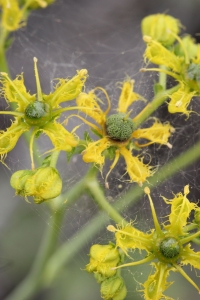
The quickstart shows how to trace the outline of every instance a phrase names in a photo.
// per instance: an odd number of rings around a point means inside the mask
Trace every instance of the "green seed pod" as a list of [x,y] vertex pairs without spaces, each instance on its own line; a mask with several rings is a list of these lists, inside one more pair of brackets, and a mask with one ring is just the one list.
[[36,101],[32,103],[31,103],[26,107],[25,112],[25,118],[26,122],[30,125],[34,125],[41,126],[45,124],[50,120],[51,116],[49,105],[40,101]]
[[60,176],[58,172],[55,168],[51,167],[47,167],[43,168],[44,167],[37,169],[33,176],[32,176],[26,181],[25,186],[25,190],[26,196],[33,196],[34,198],[34,202],[38,204],[42,203],[42,202],[56,197],[60,195],[62,188],[62,181]]
[[24,197],[26,196],[25,194],[25,190],[24,190],[27,179],[31,177],[34,173],[33,171],[29,170],[20,170],[16,172],[11,176],[10,183],[11,187],[15,189],[16,190],[16,194]]
[[122,142],[127,141],[131,136],[133,132],[134,124],[131,118],[128,118],[127,114],[123,113],[117,113],[119,114],[114,114],[108,117],[106,121],[106,130],[107,134],[110,139]]
[[125,299],[127,292],[127,291],[126,287],[122,278],[118,276],[113,276],[113,277],[106,279],[101,285],[101,297],[105,300],[121,300]]
[[179,243],[175,238],[171,237],[166,237],[168,238],[163,239],[161,243],[160,244],[160,251],[165,258],[170,259],[177,258],[180,253],[181,248],[180,247]]
[[155,40],[159,42],[165,46],[171,46],[174,42],[176,38],[173,34],[178,35],[180,31],[181,24],[180,21],[168,15],[162,14],[154,14],[156,15],[151,15],[144,18],[141,25],[142,33],[144,35],[150,36],[153,40]]
[[118,251],[115,247],[115,246],[110,244],[108,245],[96,245],[98,244],[91,246],[90,253],[90,263],[86,266],[86,270],[91,273],[92,272],[97,272],[101,274],[102,276],[106,277],[110,277],[116,274],[116,270],[112,270],[112,268],[117,266],[117,265],[120,261],[120,255]]

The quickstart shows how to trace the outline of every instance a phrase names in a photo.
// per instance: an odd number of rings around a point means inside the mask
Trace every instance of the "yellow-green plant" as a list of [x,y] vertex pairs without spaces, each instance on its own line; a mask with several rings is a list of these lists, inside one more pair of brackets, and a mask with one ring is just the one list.
[[[1,70],[0,91],[1,95],[12,108],[0,112],[0,114],[11,115],[13,119],[10,127],[0,133],[0,147],[1,163],[5,161],[7,153],[14,148],[20,136],[24,133],[28,135],[31,169],[19,170],[13,173],[10,183],[16,193],[28,201],[32,197],[34,201],[33,205],[43,203],[50,210],[51,218],[47,233],[31,270],[27,276],[6,299],[9,300],[28,300],[41,289],[50,285],[73,253],[82,246],[86,239],[90,237],[111,218],[118,226],[108,225],[108,230],[115,233],[114,240],[104,245],[94,244],[90,250],[90,260],[86,267],[86,271],[93,273],[100,286],[101,297],[106,300],[123,300],[129,292],[120,272],[122,267],[131,267],[151,261],[155,272],[150,274],[145,282],[141,282],[144,298],[150,300],[172,299],[162,293],[172,284],[166,280],[171,271],[177,271],[200,292],[200,286],[188,276],[183,266],[189,264],[196,269],[200,269],[200,252],[191,249],[191,243],[200,244],[199,207],[188,200],[189,186],[185,186],[183,194],[179,192],[172,200],[163,199],[172,208],[167,220],[160,224],[150,194],[149,185],[151,189],[200,157],[200,142],[164,166],[154,165],[151,161],[151,155],[146,162],[143,148],[153,144],[164,145],[171,149],[173,145],[173,138],[176,134],[173,124],[152,115],[163,103],[167,101],[169,113],[180,113],[189,117],[192,112],[189,107],[192,96],[199,96],[200,66],[200,46],[188,35],[184,37],[180,36],[181,23],[171,16],[163,14],[148,16],[142,22],[142,31],[146,45],[144,59],[146,63],[158,64],[158,68],[142,68],[141,71],[159,71],[159,81],[154,84],[154,97],[150,102],[136,92],[134,86],[135,81],[127,76],[122,84],[118,85],[121,90],[117,108],[113,106],[111,99],[104,88],[96,87],[88,93],[85,84],[88,75],[85,69],[78,71],[76,75],[70,79],[59,79],[53,91],[47,95],[42,92],[37,66],[37,59],[34,57],[34,67],[36,80],[37,94],[30,94],[25,87],[23,74],[17,76],[14,80],[10,77],[5,55],[6,48],[9,43],[9,33],[25,25],[31,10],[45,7],[55,1],[35,0],[0,0],[1,13],[0,34],[0,66]],[[84,193],[88,193],[108,217],[103,218],[100,211],[95,219],[79,231],[71,244],[67,242],[56,248],[58,235],[62,222],[65,210]],[[109,158],[113,161],[105,178],[105,187],[109,189],[108,176],[117,164],[121,155],[125,160],[128,179],[124,177],[118,179],[136,184],[125,195],[121,195],[113,205],[106,199],[105,192],[99,184],[98,173],[103,177],[103,168]],[[69,160],[75,154],[79,154],[85,163],[92,165],[84,177],[65,193],[62,193],[62,178],[56,165],[61,151],[65,151]],[[120,215],[125,203],[127,207],[143,195],[144,191],[148,196],[155,227],[147,232],[135,228],[133,221],[126,220]],[[42,161],[35,151],[37,144],[36,140],[43,133],[48,135],[54,147],[48,150],[49,155]],[[82,120],[96,136],[91,138],[88,131],[82,136],[76,132]],[[141,260],[125,263],[126,257],[134,259],[134,249],[139,249],[144,256]],[[72,132],[68,132],[65,127],[69,117],[78,121]],[[62,113],[76,109],[80,114],[70,114],[64,122],[59,121]],[[135,101],[143,100],[144,106],[138,114],[134,113]],[[166,88],[167,74],[175,79],[175,84],[171,89]],[[63,107],[59,105],[64,102],[74,105]],[[193,221],[189,221],[191,212],[195,213]],[[110,114],[111,108],[117,110]],[[38,166],[34,166],[36,159]],[[108,107],[104,108],[105,101]]]

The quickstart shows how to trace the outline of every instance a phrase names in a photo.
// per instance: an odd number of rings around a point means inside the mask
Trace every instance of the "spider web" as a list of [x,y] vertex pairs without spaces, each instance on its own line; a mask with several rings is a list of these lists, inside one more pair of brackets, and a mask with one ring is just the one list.
[[[135,80],[135,91],[150,101],[153,95],[153,83],[157,78],[155,74],[140,74],[139,70],[144,64],[142,56],[145,48],[140,31],[140,20],[149,13],[163,12],[169,9],[170,14],[181,19],[190,34],[198,31],[198,24],[188,20],[194,20],[199,7],[190,4],[186,1],[177,1],[181,6],[182,10],[178,10],[178,5],[174,7],[173,1],[151,1],[151,5],[148,1],[120,0],[105,1],[89,0],[66,1],[62,0],[44,10],[37,10],[32,13],[26,27],[13,34],[15,40],[7,55],[12,78],[24,71],[25,83],[30,93],[35,93],[35,80],[33,70],[33,57],[37,57],[41,84],[44,93],[49,93],[53,87],[53,79],[73,76],[77,70],[84,68],[88,69],[89,75],[86,85],[86,92],[97,86],[105,88],[111,99],[113,113],[117,107],[120,90],[116,86],[116,82],[122,82],[127,75]],[[20,139],[15,149],[9,155],[6,161],[10,169],[1,166],[1,206],[0,219],[2,256],[11,260],[11,266],[0,275],[2,284],[0,295],[2,299],[8,291],[22,279],[30,267],[49,219],[48,208],[44,205],[29,205],[20,198],[13,198],[14,192],[9,186],[9,178],[14,171],[22,169],[30,168],[30,160],[28,150],[24,140]],[[72,300],[101,299],[99,291],[100,287],[95,281],[92,275],[83,271],[88,261],[89,248],[94,243],[106,244],[112,239],[112,235],[105,230],[99,229],[95,237],[85,241],[85,245],[62,271],[49,291],[40,295],[34,299],[67,299]],[[159,118],[162,122],[169,121],[176,130],[170,141],[174,148],[170,149],[164,146],[153,145],[144,150],[143,154],[147,162],[151,157],[151,165],[162,166],[194,144],[199,138],[199,116],[193,113],[187,121],[182,115],[169,115],[167,111],[167,105],[165,104],[153,115]],[[170,198],[173,193],[182,192],[184,185],[190,184],[190,201],[196,201],[200,198],[199,177],[199,161],[180,172],[153,190],[152,195],[158,213],[161,219],[169,212],[160,195]],[[61,229],[61,242],[67,241],[85,224],[89,223],[98,211],[97,205],[87,196],[83,195],[73,206],[67,209],[64,222]],[[74,156],[70,163],[66,164],[66,156],[63,152],[58,163],[58,168],[63,179],[64,192],[82,178],[87,171],[87,167],[82,161],[80,156]],[[147,198],[143,196],[136,204],[128,207],[125,202],[123,216],[128,220],[136,220],[136,227],[148,231],[153,225]],[[134,185],[126,182],[124,161],[121,159],[109,177],[110,189],[106,191],[106,196],[111,204],[115,202],[116,197],[122,196]],[[150,271],[146,266],[129,268],[123,271],[124,276],[128,289],[127,299],[141,299],[143,294],[136,292],[142,288],[139,283],[145,281]],[[169,295],[175,295],[177,299],[187,300],[189,296],[197,299],[197,293],[184,279],[177,277],[174,287],[170,289]],[[40,154],[50,149],[50,141],[43,136],[39,140]],[[70,119],[66,128],[70,131],[81,122],[75,119]],[[200,112],[199,99],[194,99],[191,104],[192,110]],[[6,128],[9,123],[9,118],[0,116],[1,129]],[[139,112],[144,105],[141,101],[141,106],[133,106],[133,116]],[[77,133],[82,136],[87,127],[81,126]],[[112,161],[108,161],[104,170],[105,175]],[[100,184],[104,185],[103,179],[99,176]],[[181,291],[177,288],[181,284]]]

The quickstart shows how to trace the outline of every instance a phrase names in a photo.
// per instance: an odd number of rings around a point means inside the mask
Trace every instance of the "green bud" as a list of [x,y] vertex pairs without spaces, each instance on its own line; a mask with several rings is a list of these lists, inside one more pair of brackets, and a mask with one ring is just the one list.
[[60,195],[62,188],[62,181],[60,176],[58,172],[55,168],[51,167],[41,167],[43,168],[38,168],[34,174],[34,175],[29,178],[28,179],[25,184],[25,188],[26,196],[33,196],[34,198],[34,202],[38,204],[42,203],[42,202],[56,197]]
[[170,237],[166,237],[168,238],[163,239],[161,243],[160,244],[160,251],[165,258],[169,259],[176,258],[179,254],[181,249],[180,248],[179,242],[174,238]]
[[30,125],[35,125],[40,126],[44,125],[51,119],[51,115],[49,105],[46,103],[40,101],[36,101],[32,103],[31,103],[26,107],[25,112],[25,118],[26,122]]
[[117,113],[119,114],[114,114],[108,117],[106,121],[106,130],[107,134],[110,139],[122,142],[127,141],[131,136],[133,132],[134,124],[131,118],[128,117],[127,114],[123,113]]
[[101,297],[105,300],[121,300],[125,299],[127,292],[127,291],[126,287],[122,278],[118,276],[113,276],[113,277],[106,279],[101,285]]
[[[162,14],[155,14],[145,17],[142,21],[142,25],[141,23],[142,30],[142,34],[145,35],[149,36],[154,40],[155,40],[159,42],[165,46],[171,46],[174,42],[176,38],[175,38],[174,34],[178,36],[180,29],[181,25],[180,21],[168,15]],[[172,32],[173,34],[170,33]]]
[[20,170],[16,172],[11,176],[10,183],[11,187],[15,189],[16,190],[16,194],[24,197],[26,196],[25,193],[25,184],[28,178],[30,178],[34,173],[33,171],[29,170]]
[[[190,36],[188,35],[181,39],[182,43],[182,45],[179,43],[176,44],[174,48],[174,53],[178,56],[184,57],[185,59],[185,54],[184,50],[186,51],[189,59],[192,59],[197,57],[198,53],[198,44],[196,44],[194,39]],[[184,45],[184,49],[183,47]]]

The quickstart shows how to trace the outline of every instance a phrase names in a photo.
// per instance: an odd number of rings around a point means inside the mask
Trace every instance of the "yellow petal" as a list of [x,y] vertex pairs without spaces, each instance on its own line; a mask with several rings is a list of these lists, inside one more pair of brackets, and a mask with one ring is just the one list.
[[158,42],[157,42],[153,40],[149,37],[144,36],[144,40],[147,41],[147,47],[144,54],[144,58],[149,60],[151,62],[158,65],[163,65],[177,73],[181,73],[182,69],[182,63],[183,63],[181,58],[177,56],[173,53],[168,50]]
[[173,300],[173,299],[167,296],[163,295],[163,292],[173,283],[171,282],[167,282],[167,278],[169,274],[170,270],[172,270],[173,269],[167,266],[169,265],[158,262],[160,263],[152,263],[156,270],[155,274],[149,276],[146,282],[143,284],[144,288],[144,296],[145,300],[158,300],[162,299],[169,300]]
[[145,99],[137,93],[133,92],[134,86],[134,80],[132,80],[128,77],[123,83],[122,86],[122,90],[119,98],[118,107],[118,111],[121,112],[126,113],[129,107],[134,101],[143,100],[145,101]]
[[[81,93],[76,100],[77,106],[82,107],[83,107],[83,109],[81,109],[82,112],[89,116],[94,120],[100,125],[103,126],[104,122],[105,124],[105,119],[106,117],[97,102],[98,100],[96,96],[93,92],[94,91],[90,91],[88,94],[84,93]],[[89,109],[84,109],[84,106],[86,108],[91,108]]]
[[188,244],[184,247],[181,260],[181,264],[185,265],[189,264],[195,268],[200,270],[200,250],[199,252],[195,252],[190,248],[190,244]]
[[133,132],[132,137],[139,139],[142,138],[149,140],[153,143],[156,143],[169,146],[168,140],[172,132],[174,132],[174,128],[167,122],[163,124],[157,119],[156,118],[154,124],[150,127],[148,128],[138,129]]
[[103,152],[103,151],[107,149],[110,145],[110,143],[108,139],[107,138],[103,138],[95,142],[90,142],[84,151],[82,152],[83,156],[83,161],[87,163],[94,163],[100,167],[101,170],[104,164],[105,158],[102,154]]
[[152,243],[154,242],[153,239],[153,232],[149,234],[143,232],[135,228],[129,224],[124,227],[114,230],[116,231],[115,235],[116,241],[116,246],[120,247],[123,251],[127,254],[128,251],[132,249],[146,250],[148,253],[153,247]]
[[34,95],[30,95],[30,94],[26,89],[24,82],[23,74],[17,76],[15,80],[11,80],[6,73],[1,73],[1,78],[0,83],[2,84],[1,91],[2,95],[6,100],[8,102],[16,102],[18,107],[17,106],[17,111],[24,112],[28,104],[36,100],[36,96]]
[[82,91],[83,88],[86,80],[88,76],[87,74],[87,70],[85,69],[81,69],[83,70],[77,71],[77,75],[76,75],[70,79],[59,79],[59,81],[55,87],[55,91],[54,92],[49,94],[50,95],[43,95],[44,101],[51,105],[52,108],[58,108],[60,103],[71,100],[75,99]]
[[42,130],[51,140],[55,148],[54,150],[71,151],[73,147],[76,147],[78,143],[78,142],[74,135],[66,130],[61,124],[55,122],[53,123],[49,123],[45,125],[42,129]]
[[140,185],[149,177],[153,175],[155,173],[156,169],[148,165],[146,165],[143,163],[143,159],[142,157],[140,161],[138,157],[136,157],[132,156],[132,153],[124,147],[123,147],[119,149],[120,152],[124,158],[127,166],[126,169],[129,175],[131,180],[129,181],[133,182],[137,182]]
[[22,21],[23,14],[19,7],[18,1],[16,0],[3,0],[1,6],[2,4],[2,25],[6,30],[10,31],[14,31],[18,29],[25,24],[22,23]]
[[169,216],[169,220],[170,224],[168,225],[164,225],[164,228],[168,231],[175,236],[178,235],[185,235],[185,233],[183,229],[187,224],[187,219],[189,218],[191,211],[195,209],[196,208],[196,204],[195,203],[191,203],[186,197],[189,192],[189,187],[188,185],[184,187],[184,196],[182,193],[178,193],[178,194],[174,196],[174,198],[169,200],[163,197],[163,198],[166,203],[171,205],[171,212]]
[[189,115],[192,111],[187,110],[188,105],[189,105],[191,100],[194,95],[195,97],[196,92],[190,92],[190,91],[189,87],[188,87],[183,84],[182,84],[180,88],[176,92],[169,96],[170,100],[171,99],[169,103],[168,104],[168,111],[171,113],[182,113],[189,117]]
[[9,128],[8,127],[6,131],[0,131],[0,154],[1,158],[10,151],[14,148],[19,138],[22,134],[24,132],[28,130],[29,128],[26,123],[23,122],[23,123],[17,121],[19,120],[15,119],[15,120]]

